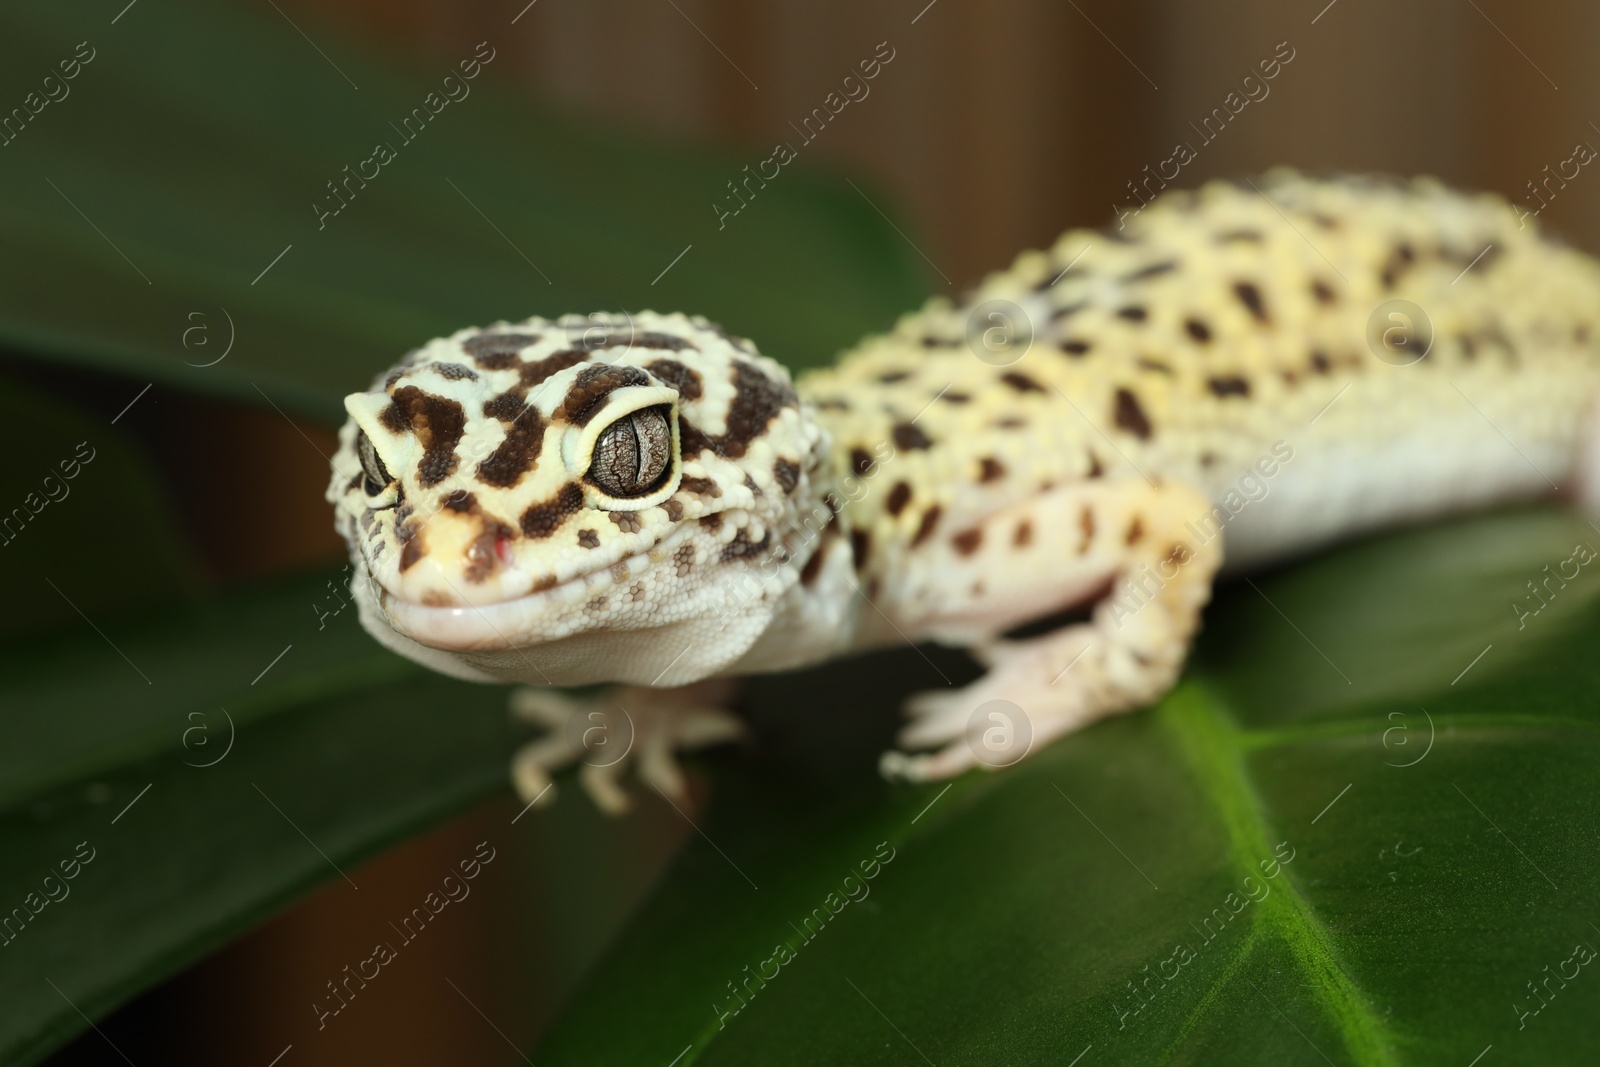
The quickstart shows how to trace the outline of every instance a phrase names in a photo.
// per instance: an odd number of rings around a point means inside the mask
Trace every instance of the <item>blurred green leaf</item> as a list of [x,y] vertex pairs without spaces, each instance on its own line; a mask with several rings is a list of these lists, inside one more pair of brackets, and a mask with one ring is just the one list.
[[0,602],[13,607],[0,618],[0,638],[81,622],[79,610],[92,617],[126,609],[194,598],[200,583],[181,534],[165,508],[159,483],[141,452],[129,444],[118,430],[39,390],[0,375],[0,422],[5,428],[7,462],[0,466]]
[[[1572,960],[1575,944],[1600,945],[1592,904],[1600,890],[1600,720],[1593,695],[1600,689],[1600,579],[1587,568],[1521,629],[1510,604],[1528,600],[1524,583],[1597,538],[1589,525],[1560,512],[1492,516],[1393,536],[1220,592],[1186,680],[1154,710],[1116,719],[1065,739],[1001,774],[970,773],[949,787],[894,788],[874,782],[870,767],[882,731],[860,723],[897,698],[885,676],[929,688],[949,670],[905,653],[895,673],[877,663],[837,666],[761,688],[753,700],[767,722],[815,722],[810,743],[777,745],[758,759],[720,759],[712,808],[660,889],[535,1057],[540,1065],[687,1064],[998,1064],[1091,1062],[1221,1064],[1468,1064],[1492,1043],[1494,1063],[1580,1063],[1600,1057],[1600,981]],[[887,849],[895,856],[868,880],[846,878]],[[839,903],[860,885],[865,899]]]
[[[358,626],[353,606],[319,619],[338,605],[325,576],[230,598],[207,609],[13,646],[0,653],[0,701],[7,709],[8,742],[0,754],[0,905],[11,918],[0,953],[0,1063],[29,1063],[85,1026],[78,1010],[95,1017],[256,923],[295,898],[393,843],[506,788],[506,766],[515,741],[501,687],[464,685],[428,674],[379,648]],[[95,858],[64,884],[58,867],[82,841]],[[63,899],[40,905],[49,890]]]
[[[518,98],[508,57],[519,32],[508,24],[486,30],[489,63],[407,141],[403,123],[471,54],[403,75],[312,27],[315,48],[268,5],[141,4],[116,17],[123,2],[84,5],[11,5],[0,41],[0,101],[19,104],[86,41],[93,56],[0,152],[0,345],[38,357],[89,365],[261,405],[262,391],[288,410],[342,422],[341,400],[412,346],[473,323],[623,308],[703,313],[795,365],[818,363],[922,299],[921,260],[875,208],[846,184],[791,165],[737,217],[720,221],[713,205],[754,158],[654,144],[553,117]],[[370,181],[348,178],[381,142],[396,154]],[[347,207],[323,219],[313,203],[337,204],[328,184],[348,180]]]

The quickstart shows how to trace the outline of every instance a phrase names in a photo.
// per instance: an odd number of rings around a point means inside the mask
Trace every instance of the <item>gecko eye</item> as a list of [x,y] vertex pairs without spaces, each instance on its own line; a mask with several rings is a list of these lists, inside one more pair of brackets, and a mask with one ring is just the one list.
[[364,472],[364,490],[369,497],[378,496],[393,480],[368,436],[362,431],[358,431],[356,449]]
[[595,485],[613,497],[626,498],[644,495],[660,486],[669,469],[672,453],[672,439],[668,408],[658,406],[635,411],[613,423],[600,433],[595,445],[588,476]]

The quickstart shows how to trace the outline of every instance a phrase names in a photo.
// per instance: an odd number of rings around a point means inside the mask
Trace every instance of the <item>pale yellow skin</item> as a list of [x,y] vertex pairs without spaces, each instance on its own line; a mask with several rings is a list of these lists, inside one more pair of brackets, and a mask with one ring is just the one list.
[[[970,648],[991,670],[973,686],[916,697],[903,741],[910,751],[886,754],[885,772],[920,780],[1008,762],[1101,716],[1151,703],[1175,681],[1220,566],[1243,569],[1361,531],[1566,489],[1586,497],[1589,414],[1600,383],[1600,265],[1523,227],[1504,200],[1455,194],[1432,182],[1314,181],[1278,171],[1254,183],[1163,195],[1119,229],[1068,232],[1047,252],[1026,253],[957,306],[942,297],[798,384],[801,403],[781,409],[737,457],[712,449],[680,461],[702,492],[684,495],[679,521],[659,520],[661,534],[596,557],[609,569],[624,555],[660,586],[661,597],[576,617],[532,597],[473,596],[448,550],[429,554],[467,614],[491,600],[516,624],[503,642],[441,652],[395,634],[393,619],[364,596],[363,622],[391,647],[453,674],[534,682],[627,681],[636,686],[593,703],[542,694],[518,698],[522,710],[552,725],[622,703],[636,731],[644,775],[667,792],[680,785],[670,748],[727,736],[733,727],[700,690],[649,690],[718,676],[791,667],[898,641],[931,639]],[[726,432],[727,399],[708,386],[746,356],[689,319],[637,316],[697,347],[674,355],[708,378],[699,403],[680,406],[707,434]],[[571,528],[621,538],[620,526],[592,520],[616,502],[592,501],[560,534],[509,549],[529,574],[560,571]],[[548,786],[547,770],[575,754],[556,739],[518,761],[516,780],[530,798]],[[350,486],[352,426],[330,491],[348,535],[366,504]],[[1017,625],[1073,607],[1089,608],[1089,621],[1017,642],[999,636]],[[620,804],[615,765],[587,761],[586,782],[608,807]],[[396,599],[406,596],[404,576],[387,576],[355,539],[352,557]],[[378,393],[352,398],[351,413],[372,433]],[[669,556],[687,542],[707,565],[674,569]],[[771,532],[762,553],[718,550],[738,535],[755,542]],[[613,360],[646,365],[662,353],[626,350]],[[798,469],[797,483],[771,477],[779,458]],[[573,454],[570,431],[565,463],[577,475],[588,456]],[[423,352],[458,353],[463,334]],[[578,660],[596,668],[550,674]],[[498,512],[512,522],[523,500]]]

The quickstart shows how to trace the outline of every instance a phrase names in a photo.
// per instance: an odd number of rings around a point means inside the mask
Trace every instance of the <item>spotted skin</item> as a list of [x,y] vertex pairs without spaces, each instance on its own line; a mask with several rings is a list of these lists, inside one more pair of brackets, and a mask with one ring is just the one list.
[[[1038,742],[1157,698],[1175,679],[1219,568],[1254,567],[1360,531],[1541,494],[1582,477],[1589,409],[1600,384],[1600,266],[1520,225],[1503,200],[1454,193],[1431,181],[1310,180],[1282,170],[1251,183],[1164,194],[1116,229],[1072,232],[989,278],[960,304],[939,297],[792,388],[785,370],[702,319],[649,313],[502,324],[433,341],[353,397],[328,495],[365,581],[355,583],[364,623],[383,643],[450,674],[548,685],[603,681],[678,688],[725,675],[791,668],[866,648],[925,638],[968,647],[991,670],[970,688],[921,695],[886,772],[915,779],[947,776],[975,763],[972,709],[993,698],[1020,706]],[[639,500],[610,500],[586,474],[598,434],[646,405],[672,413],[673,458],[664,481]],[[680,719],[651,733],[658,747],[698,736],[692,717],[725,724],[690,688],[658,703]],[[1089,621],[1018,641],[1001,636],[1018,625],[1076,607]],[[1426,331],[1377,311],[1389,301],[1410,301],[1431,323],[1431,348],[1408,366]],[[531,795],[555,762],[549,751],[519,763],[518,786]],[[657,752],[645,776],[677,781]],[[363,437],[385,470],[363,469]]]

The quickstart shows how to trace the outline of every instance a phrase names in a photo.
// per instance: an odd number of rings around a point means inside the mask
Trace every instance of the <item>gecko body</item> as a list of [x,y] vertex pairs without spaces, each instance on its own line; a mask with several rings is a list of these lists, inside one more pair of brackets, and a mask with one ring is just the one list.
[[[435,340],[351,398],[329,494],[362,579],[354,585],[364,625],[385,645],[450,675],[544,686],[616,681],[629,687],[595,703],[533,690],[516,706],[556,729],[618,703],[629,713],[641,774],[670,788],[681,784],[670,752],[733,732],[711,678],[791,668],[894,642],[933,640],[969,648],[990,671],[970,687],[920,694],[886,773],[925,780],[987,763],[980,709],[1000,700],[1025,719],[1028,746],[1154,700],[1174,682],[1219,568],[1247,569],[1367,530],[1572,488],[1586,499],[1591,407],[1600,384],[1600,265],[1521,226],[1502,199],[1455,193],[1427,179],[1313,181],[1283,170],[1251,183],[1164,194],[1119,230],[1067,232],[1047,251],[1026,253],[958,304],[940,297],[795,386],[781,366],[700,318],[642,313],[504,323]],[[520,754],[514,777],[530,798],[574,751],[559,735]],[[1036,637],[1006,639],[1017,626],[1078,607],[1089,619]],[[585,766],[586,782],[607,807],[620,804],[615,766]]]

